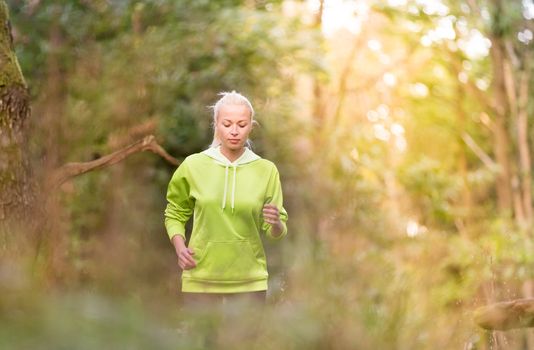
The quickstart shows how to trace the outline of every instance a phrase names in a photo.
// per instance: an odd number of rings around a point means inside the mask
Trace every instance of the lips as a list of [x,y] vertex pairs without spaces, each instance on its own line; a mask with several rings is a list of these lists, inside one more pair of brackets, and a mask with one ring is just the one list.
[[237,139],[229,139],[229,142],[233,143],[237,143],[240,141]]

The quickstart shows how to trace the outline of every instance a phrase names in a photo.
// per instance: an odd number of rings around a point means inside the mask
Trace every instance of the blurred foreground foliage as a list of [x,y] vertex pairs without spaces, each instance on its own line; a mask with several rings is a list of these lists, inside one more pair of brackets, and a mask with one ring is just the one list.
[[[39,173],[71,161],[88,161],[116,150],[151,132],[170,154],[180,158],[209,146],[212,138],[210,105],[215,102],[217,92],[236,89],[251,98],[261,127],[253,131],[254,150],[280,167],[291,234],[282,242],[266,242],[270,275],[269,305],[261,317],[258,310],[231,304],[226,310],[189,313],[182,310],[178,266],[163,227],[164,194],[173,169],[152,154],[138,154],[110,168],[85,174],[62,186],[53,216],[54,225],[45,229],[37,251],[3,250],[0,268],[0,348],[172,348],[205,349],[204,338],[216,333],[214,348],[248,349],[422,349],[493,348],[497,335],[476,329],[470,310],[489,301],[522,297],[524,282],[534,279],[533,233],[519,226],[510,215],[497,209],[496,174],[461,138],[468,134],[484,153],[494,156],[493,137],[485,116],[491,108],[481,96],[492,97],[492,58],[487,54],[472,58],[460,44],[475,35],[514,37],[523,18],[508,3],[502,17],[479,18],[467,10],[472,2],[440,2],[435,9],[419,1],[375,3],[358,35],[342,30],[329,38],[313,27],[308,3],[296,1],[74,1],[9,1],[17,52],[34,98],[32,146],[35,168]],[[424,38],[451,21],[457,36],[429,42]],[[524,332],[507,332],[509,348],[520,344]],[[187,319],[198,319],[192,330],[183,327]],[[481,1],[482,8],[494,15],[490,2]]]

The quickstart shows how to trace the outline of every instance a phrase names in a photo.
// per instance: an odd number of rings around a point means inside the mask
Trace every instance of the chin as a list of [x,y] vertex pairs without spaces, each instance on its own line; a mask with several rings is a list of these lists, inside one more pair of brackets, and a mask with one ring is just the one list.
[[243,148],[245,146],[241,144],[229,144],[225,146],[227,147],[225,148],[232,150],[239,150]]

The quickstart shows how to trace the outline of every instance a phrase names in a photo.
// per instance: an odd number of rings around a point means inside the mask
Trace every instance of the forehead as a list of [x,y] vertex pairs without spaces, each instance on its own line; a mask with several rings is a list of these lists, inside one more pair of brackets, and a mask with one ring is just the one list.
[[233,120],[243,120],[241,119],[250,120],[251,113],[248,107],[244,105],[224,105],[220,107],[218,112],[218,116],[220,120],[226,119]]

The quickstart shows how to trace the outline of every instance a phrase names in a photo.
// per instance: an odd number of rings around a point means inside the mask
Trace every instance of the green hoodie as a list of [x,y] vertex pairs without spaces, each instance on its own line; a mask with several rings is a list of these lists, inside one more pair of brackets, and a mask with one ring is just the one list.
[[[278,240],[287,234],[287,213],[283,206],[282,190],[278,171],[274,163],[259,156],[247,147],[240,158],[231,163],[221,152],[220,146],[187,156],[175,172],[170,180],[167,193],[167,206],[165,210],[165,226],[170,239],[177,233],[185,238],[185,223],[194,214],[193,229],[188,247],[195,252],[193,257],[198,265],[192,269],[184,270],[182,274],[182,292],[229,293],[268,290],[268,277],[266,257],[259,233],[265,233],[269,238]],[[276,238],[272,234],[272,226],[263,221],[263,205],[271,202],[278,207],[283,228],[282,234]]]

